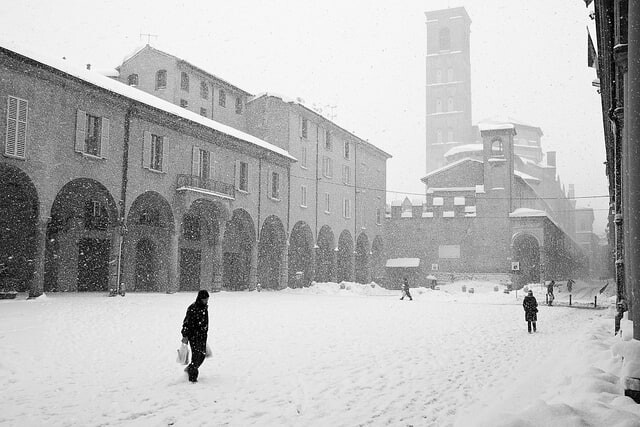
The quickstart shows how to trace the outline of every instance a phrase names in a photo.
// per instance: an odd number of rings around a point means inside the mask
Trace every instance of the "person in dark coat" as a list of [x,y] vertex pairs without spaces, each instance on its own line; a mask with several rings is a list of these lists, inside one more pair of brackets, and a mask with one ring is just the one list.
[[533,327],[533,332],[536,332],[536,325],[537,319],[538,305],[537,301],[533,295],[533,291],[529,289],[528,295],[524,297],[523,302],[523,306],[525,313],[525,321],[527,321],[528,328],[528,332],[531,333],[532,331],[532,325]]
[[193,382],[197,382],[198,374],[198,369],[205,359],[206,351],[208,328],[208,303],[209,295],[206,290],[200,290],[198,294],[195,302],[188,307],[181,331],[183,344],[189,343],[191,350],[191,362],[185,370],[188,373],[189,381]]
[[551,280],[549,284],[547,286],[547,303],[550,307],[552,305],[555,297],[554,296],[554,291],[555,281]]
[[403,279],[402,289],[403,293],[401,298],[399,299],[402,300],[403,300],[406,295],[412,302],[412,297],[410,293],[410,290],[407,277]]

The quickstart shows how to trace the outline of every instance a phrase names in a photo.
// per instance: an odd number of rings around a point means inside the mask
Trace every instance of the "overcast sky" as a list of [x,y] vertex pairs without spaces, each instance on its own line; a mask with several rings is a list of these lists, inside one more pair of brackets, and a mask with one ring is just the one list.
[[[419,179],[425,174],[425,62],[426,40],[425,11],[464,5],[471,18],[471,56],[473,123],[494,115],[507,115],[543,129],[543,151],[558,151],[558,174],[564,184],[575,183],[577,197],[607,195],[607,187],[603,164],[605,157],[599,95],[591,84],[596,72],[586,66],[586,8],[581,0],[458,0],[404,0],[395,2],[377,0],[271,1],[179,1],[157,0],[150,2],[123,0],[94,2],[65,0],[23,0],[6,3],[0,16],[0,38],[52,55],[96,67],[116,67],[125,55],[147,42],[140,33],[156,34],[150,44],[189,61],[255,94],[266,91],[302,98],[307,105],[334,106],[335,122],[394,155],[388,162],[387,189],[404,193],[423,193]],[[595,231],[602,235],[606,220],[607,198],[582,199],[577,203],[596,209]],[[401,196],[390,192],[388,201]]]

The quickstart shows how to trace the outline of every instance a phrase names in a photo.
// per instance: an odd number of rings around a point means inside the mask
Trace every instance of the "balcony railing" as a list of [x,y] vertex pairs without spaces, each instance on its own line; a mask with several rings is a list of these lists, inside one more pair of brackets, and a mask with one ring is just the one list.
[[206,179],[198,176],[183,174],[179,174],[177,180],[177,189],[185,188],[185,187],[198,189],[227,196],[231,198],[235,198],[235,189],[233,184],[223,182],[211,179]]

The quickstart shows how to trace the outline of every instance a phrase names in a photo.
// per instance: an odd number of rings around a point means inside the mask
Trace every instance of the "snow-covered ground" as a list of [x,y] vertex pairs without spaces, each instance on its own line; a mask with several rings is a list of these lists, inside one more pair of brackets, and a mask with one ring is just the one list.
[[[0,303],[0,425],[23,426],[175,425],[343,426],[371,425],[458,426],[640,426],[640,407],[622,395],[620,356],[614,356],[610,348],[622,339],[613,336],[613,310],[545,306],[543,290],[533,287],[540,306],[537,334],[527,334],[521,302],[523,294],[495,292],[493,283],[467,282],[440,286],[440,290],[412,289],[414,301],[399,301],[400,293],[368,285],[319,284],[308,289],[289,289],[278,292],[216,293],[210,300],[210,343],[215,354],[203,364],[198,384],[189,383],[181,366],[175,362],[183,316],[196,293],[164,294],[133,294],[111,298],[98,294],[51,294],[29,301],[20,298]],[[473,294],[461,291],[462,285],[475,290]],[[592,292],[585,291],[585,299],[590,301]],[[584,290],[578,285],[575,294]]]

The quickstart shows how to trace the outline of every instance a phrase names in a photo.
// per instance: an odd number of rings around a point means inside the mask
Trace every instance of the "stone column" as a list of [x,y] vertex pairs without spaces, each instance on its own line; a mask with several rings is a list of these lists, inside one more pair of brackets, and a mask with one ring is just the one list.
[[223,265],[223,248],[224,236],[226,228],[226,222],[220,221],[218,229],[218,236],[216,244],[214,251],[214,274],[213,291],[221,291],[223,284],[223,274],[224,270]]
[[257,281],[258,256],[259,240],[256,240],[253,244],[251,251],[251,261],[249,277],[249,289],[252,290],[256,289]]
[[167,251],[168,265],[168,280],[166,292],[171,293],[177,292],[180,288],[179,279],[179,256],[180,252],[179,245],[180,232],[177,226],[169,235],[169,247]]
[[33,261],[33,268],[34,266],[33,276],[29,288],[29,298],[34,298],[39,296],[43,293],[44,283],[44,275],[45,255],[47,232],[48,223],[49,219],[39,220],[36,226],[36,246]]
[[288,287],[289,268],[288,265],[288,258],[289,242],[287,241],[283,248],[282,255],[282,259],[280,275],[280,284],[279,289],[283,289]]

